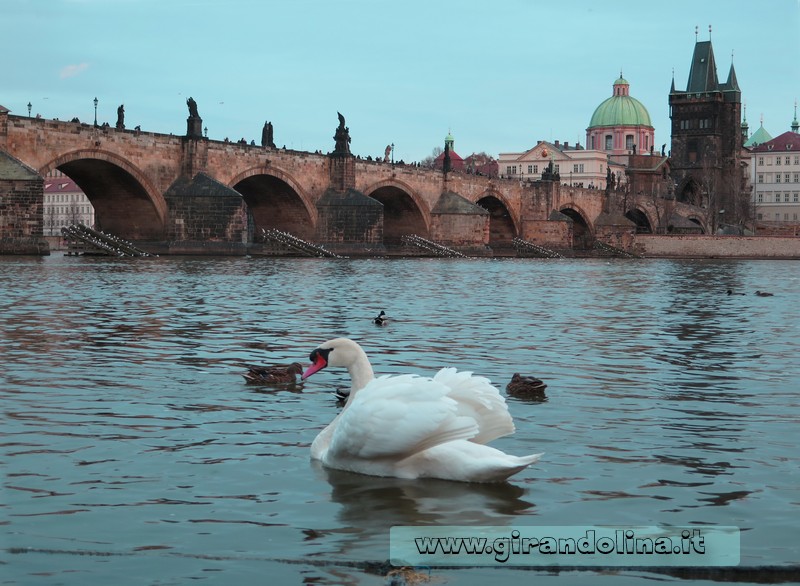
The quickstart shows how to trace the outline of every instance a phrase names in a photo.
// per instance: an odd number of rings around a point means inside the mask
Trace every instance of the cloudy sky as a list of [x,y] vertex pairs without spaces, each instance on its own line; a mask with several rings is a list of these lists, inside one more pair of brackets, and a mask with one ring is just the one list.
[[452,132],[457,153],[523,151],[542,139],[585,143],[585,131],[595,108],[612,93],[612,84],[622,71],[632,94],[649,109],[658,144],[670,142],[668,96],[673,73],[677,89],[685,89],[695,40],[709,40],[709,24],[719,75],[724,82],[733,59],[752,132],[763,114],[765,128],[774,136],[788,130],[800,92],[800,0],[674,0],[667,2],[572,0],[568,2],[513,0],[435,2],[420,0],[3,0],[0,44],[4,58],[0,103],[17,115],[27,115],[27,107],[47,118],[94,120],[93,98],[98,97],[98,121],[115,124],[118,105],[125,104],[126,126],[155,132],[185,134],[188,96],[194,97],[210,139],[259,140],[264,121],[272,121],[276,145],[303,150],[332,151],[338,110],[347,118],[354,154],[379,156],[387,144],[395,143],[395,158],[410,161],[424,158]]

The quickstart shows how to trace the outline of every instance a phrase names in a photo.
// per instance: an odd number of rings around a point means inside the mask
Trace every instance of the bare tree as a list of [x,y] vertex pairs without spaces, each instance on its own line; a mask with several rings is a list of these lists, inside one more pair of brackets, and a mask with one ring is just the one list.
[[433,168],[434,166],[435,159],[444,152],[442,148],[437,146],[433,149],[431,154],[420,161],[420,166],[426,168]]

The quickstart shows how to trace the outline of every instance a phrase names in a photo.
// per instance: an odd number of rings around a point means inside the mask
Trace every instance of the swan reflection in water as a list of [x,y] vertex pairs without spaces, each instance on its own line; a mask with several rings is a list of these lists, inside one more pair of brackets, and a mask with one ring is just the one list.
[[[342,533],[344,538],[337,548],[351,556],[365,541],[376,540],[374,544],[384,548],[388,547],[389,529],[396,525],[510,525],[519,521],[520,516],[534,513],[534,503],[524,500],[526,489],[508,482],[487,484],[457,482],[433,479],[402,479],[370,476],[332,469],[312,460],[311,465],[318,477],[327,481],[331,486],[331,501],[342,506],[336,518],[345,528],[327,532],[325,527],[316,528],[315,534]],[[385,557],[387,550],[372,554]]]

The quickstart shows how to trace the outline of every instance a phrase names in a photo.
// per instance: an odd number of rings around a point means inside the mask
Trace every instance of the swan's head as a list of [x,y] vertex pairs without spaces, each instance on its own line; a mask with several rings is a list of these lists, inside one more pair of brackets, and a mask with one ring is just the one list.
[[319,347],[312,351],[309,357],[312,363],[303,374],[301,378],[305,379],[322,369],[328,366],[351,368],[355,364],[366,357],[360,346],[355,342],[346,338],[336,338],[323,343]]

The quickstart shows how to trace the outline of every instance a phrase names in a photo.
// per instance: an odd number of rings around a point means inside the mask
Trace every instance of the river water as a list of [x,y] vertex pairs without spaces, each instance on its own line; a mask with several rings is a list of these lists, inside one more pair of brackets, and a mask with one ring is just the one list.
[[[389,528],[394,525],[556,526],[587,525],[733,525],[741,528],[741,565],[759,572],[715,575],[712,579],[798,579],[785,568],[798,561],[800,374],[800,264],[786,261],[600,260],[542,260],[177,258],[115,259],[57,256],[0,258],[0,394],[2,398],[3,548],[0,569],[3,584],[388,584]],[[500,485],[382,479],[329,471],[309,461],[309,443],[339,410],[330,392],[349,385],[346,371],[329,368],[294,388],[246,385],[241,363],[276,364],[303,361],[319,343],[342,334],[354,338],[366,349],[377,373],[433,372],[445,365],[475,371],[504,388],[514,372],[538,376],[549,385],[544,403],[508,398],[518,432],[492,444],[514,455],[545,451],[542,461]],[[507,568],[423,569],[434,583],[466,584],[543,582],[621,584],[688,578],[637,570],[552,572]],[[383,308],[394,319],[379,328],[370,319]],[[755,297],[755,289],[768,289],[774,297]]]

